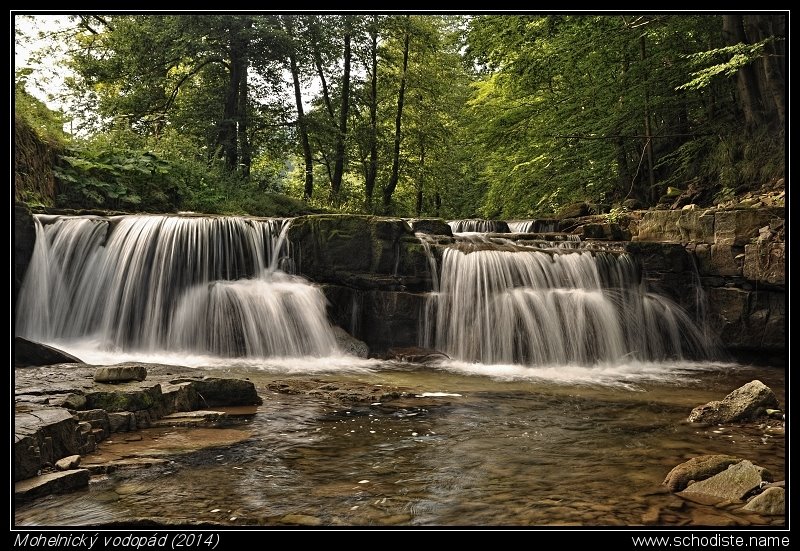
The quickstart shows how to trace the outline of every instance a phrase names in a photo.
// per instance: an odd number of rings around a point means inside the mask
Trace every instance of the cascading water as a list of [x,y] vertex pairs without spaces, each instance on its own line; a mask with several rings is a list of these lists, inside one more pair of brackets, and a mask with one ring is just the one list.
[[16,329],[18,335],[38,341],[61,343],[92,338],[103,349],[203,353],[226,357],[325,356],[338,350],[326,313],[326,300],[320,291],[303,279],[276,270],[279,262],[285,255],[284,236],[288,220],[257,220],[227,217],[201,218],[158,216],[129,216],[109,218],[43,217],[36,218],[36,246],[19,298]]
[[486,233],[508,233],[509,231],[507,224],[501,221],[477,219],[466,219],[462,220],[455,220],[447,221],[454,233],[471,233],[475,232]]
[[443,250],[439,293],[431,293],[422,345],[444,351],[454,359],[489,364],[521,364],[533,366],[609,364],[632,360],[651,361],[712,358],[714,346],[680,307],[666,298],[646,291],[636,261],[626,253],[585,250],[557,251],[516,245],[507,240],[478,240],[473,236]]
[[558,221],[551,219],[533,219],[531,220],[527,220],[511,221],[507,222],[509,228],[511,232],[520,233],[553,233],[557,231]]

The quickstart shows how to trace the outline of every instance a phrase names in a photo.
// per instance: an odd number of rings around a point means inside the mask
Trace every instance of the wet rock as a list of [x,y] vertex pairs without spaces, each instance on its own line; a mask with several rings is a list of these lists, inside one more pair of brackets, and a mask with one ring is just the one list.
[[80,359],[54,347],[19,337],[15,337],[14,349],[16,366],[40,366],[67,363],[83,363]]
[[254,405],[263,403],[256,391],[255,386],[251,381],[236,379],[206,377],[201,379],[181,379],[171,380],[172,384],[190,382],[197,395],[198,403],[191,409],[221,406]]
[[747,460],[743,460],[730,466],[725,470],[709,478],[690,485],[684,490],[684,494],[702,494],[729,500],[741,500],[749,493],[760,486],[763,481],[771,481],[771,475],[762,467],[757,466]]
[[651,506],[642,516],[642,523],[646,525],[653,525],[658,523],[661,513],[661,508],[658,506]]
[[114,388],[110,385],[98,385],[95,390],[89,390],[86,394],[88,408],[95,409],[102,409],[108,412],[138,411],[152,408],[161,403],[161,387],[158,383],[145,384],[136,385],[130,384]]
[[73,455],[61,459],[56,462],[55,466],[58,470],[63,471],[72,470],[77,468],[80,464],[81,459],[80,455]]
[[333,326],[333,332],[336,343],[340,350],[346,354],[347,354],[361,358],[367,358],[369,355],[369,350],[366,343],[354,337],[342,328],[337,326]]
[[125,432],[136,429],[135,415],[131,412],[113,412],[108,414],[109,429],[110,433]]
[[712,526],[717,527],[730,526],[734,526],[738,524],[737,519],[729,515],[719,512],[713,511],[709,511],[702,509],[697,509],[692,512],[692,525],[699,526]]
[[45,408],[22,413],[16,413],[15,418],[14,453],[15,457],[14,471],[15,481],[34,476],[45,465],[51,465],[57,460],[66,456],[73,455],[78,452],[77,421],[68,410],[60,408]]
[[386,360],[395,360],[413,363],[433,363],[451,358],[447,354],[431,349],[418,347],[406,347],[402,348],[392,348],[387,351]]
[[452,230],[449,224],[448,224],[442,219],[410,219],[411,230],[416,233],[418,232],[437,235],[452,236]]
[[195,408],[199,401],[196,391],[192,382],[177,383],[179,384],[161,383],[162,391],[162,397],[166,411],[176,412],[183,411],[189,411]]
[[108,415],[104,409],[93,409],[89,410],[76,412],[75,416],[78,419],[79,423],[88,422],[95,435],[96,441],[99,442],[111,433]]
[[706,455],[693,458],[673,468],[668,474],[663,483],[671,492],[677,492],[686,488],[690,481],[697,481],[706,479],[726,469],[731,465],[736,463],[741,460],[733,456],[725,455]]
[[30,211],[25,203],[15,202],[14,235],[15,252],[14,259],[15,287],[14,302],[16,311],[16,301],[26,272],[32,256],[36,238],[34,221]]
[[423,294],[399,292],[376,291],[364,292],[361,313],[361,330],[356,336],[366,342],[373,354],[381,354],[390,348],[414,346],[418,343],[419,320],[427,300],[427,296]]
[[743,507],[744,510],[764,515],[785,515],[785,490],[780,487],[768,487],[761,493],[750,499],[747,504]]
[[318,526],[322,525],[322,520],[317,517],[308,515],[298,514],[288,514],[280,518],[280,522],[285,524],[307,526]]
[[48,399],[48,405],[56,407],[61,407],[72,410],[79,410],[85,408],[86,404],[86,397],[82,394],[70,393],[68,394]]
[[754,380],[731,392],[721,401],[713,401],[693,409],[688,418],[689,422],[700,422],[714,424],[721,424],[739,421],[746,421],[755,419],[766,414],[768,408],[779,408],[779,403],[772,390],[760,381]]
[[88,486],[90,475],[89,469],[78,469],[45,474],[19,481],[15,483],[15,502],[20,502],[30,500],[50,494],[68,492],[80,488]]
[[147,371],[145,366],[132,364],[128,365],[106,366],[98,368],[95,372],[94,379],[96,382],[109,383],[120,383],[134,381],[143,381],[147,375]]
[[227,416],[225,412],[217,411],[198,410],[187,412],[179,412],[167,415],[158,420],[151,422],[150,427],[183,427],[206,426],[213,426],[218,424],[225,420]]

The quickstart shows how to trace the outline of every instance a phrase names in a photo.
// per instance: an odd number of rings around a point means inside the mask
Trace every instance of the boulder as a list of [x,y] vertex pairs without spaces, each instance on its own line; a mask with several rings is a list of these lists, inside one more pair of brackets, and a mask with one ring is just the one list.
[[362,358],[367,358],[369,355],[369,350],[366,343],[354,337],[342,328],[337,326],[333,326],[333,332],[336,343],[339,349],[346,354]]
[[683,490],[688,486],[691,481],[698,481],[706,479],[726,469],[731,465],[741,461],[741,459],[727,455],[703,455],[691,459],[673,468],[668,474],[663,483],[671,492],[678,492]]
[[63,471],[72,470],[77,468],[80,464],[81,459],[80,455],[72,455],[56,461],[55,466],[58,470]]
[[693,409],[688,418],[689,422],[700,422],[714,424],[719,424],[753,420],[766,414],[767,409],[779,409],[778,401],[772,390],[760,381],[754,380],[731,392],[721,401],[713,401]]
[[122,365],[105,366],[97,368],[94,375],[95,382],[110,383],[120,383],[134,381],[143,381],[147,375],[147,370],[143,365],[131,364],[120,364]]
[[223,406],[256,405],[261,404],[262,400],[258,395],[254,384],[247,380],[221,378],[205,377],[201,379],[178,379],[170,381],[171,384],[190,382],[197,395],[198,403],[193,405],[193,409]]
[[730,466],[726,469],[706,479],[687,486],[683,493],[690,494],[701,494],[725,500],[742,500],[751,492],[759,487],[764,481],[768,482],[772,480],[770,473],[763,468],[755,465],[749,461],[743,460]]
[[39,366],[60,364],[67,363],[83,363],[80,359],[56,348],[20,337],[15,337],[14,349],[15,361],[15,366]]
[[768,487],[761,493],[750,499],[743,509],[750,512],[754,512],[763,515],[785,515],[785,492],[784,488],[778,487]]

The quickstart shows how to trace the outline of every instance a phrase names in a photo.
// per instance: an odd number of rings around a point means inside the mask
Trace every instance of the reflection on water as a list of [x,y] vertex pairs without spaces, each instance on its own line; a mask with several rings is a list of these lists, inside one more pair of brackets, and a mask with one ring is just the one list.
[[266,400],[246,426],[255,436],[233,446],[171,457],[171,462],[134,471],[121,470],[95,479],[88,490],[44,498],[15,510],[17,525],[89,525],[144,518],[175,522],[204,521],[230,524],[417,525],[638,525],[644,522],[673,525],[773,523],[773,519],[690,503],[664,492],[660,484],[671,467],[693,456],[712,453],[733,454],[763,466],[784,479],[784,437],[763,427],[697,427],[683,422],[692,407],[720,397],[749,380],[760,378],[784,401],[784,370],[736,366],[660,368],[669,377],[646,376],[658,372],[655,365],[615,375],[620,384],[595,384],[564,377],[476,376],[477,366],[422,368],[375,362],[361,371],[337,376],[314,374],[318,378],[410,387],[419,395],[396,407],[366,403],[345,407],[308,396],[272,393],[266,387],[276,373],[247,367],[219,368],[223,373],[250,377]]

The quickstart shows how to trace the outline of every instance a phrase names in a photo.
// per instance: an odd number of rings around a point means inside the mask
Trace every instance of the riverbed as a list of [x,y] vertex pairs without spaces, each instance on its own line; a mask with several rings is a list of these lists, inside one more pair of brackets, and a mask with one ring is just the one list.
[[[722,397],[745,382],[758,378],[770,387],[784,404],[784,368],[721,363],[648,363],[612,366],[533,368],[454,363],[426,367],[395,362],[341,359],[217,365],[212,368],[220,374],[251,379],[265,403],[226,428],[245,431],[245,438],[198,451],[162,455],[166,460],[142,469],[122,469],[94,477],[88,489],[42,498],[15,509],[16,525],[81,526],[139,522],[248,525],[575,526],[695,525],[716,526],[784,524],[784,518],[741,513],[738,506],[706,506],[669,494],[660,484],[673,466],[701,454],[732,454],[767,468],[777,481],[785,478],[783,423],[779,419],[758,425],[698,426],[684,422],[693,407]],[[337,388],[410,388],[409,396],[389,404],[342,399]],[[193,428],[139,430],[145,440],[169,438],[170,432],[191,439]],[[332,392],[304,393],[308,380]],[[114,445],[117,434],[97,447],[100,452]]]

